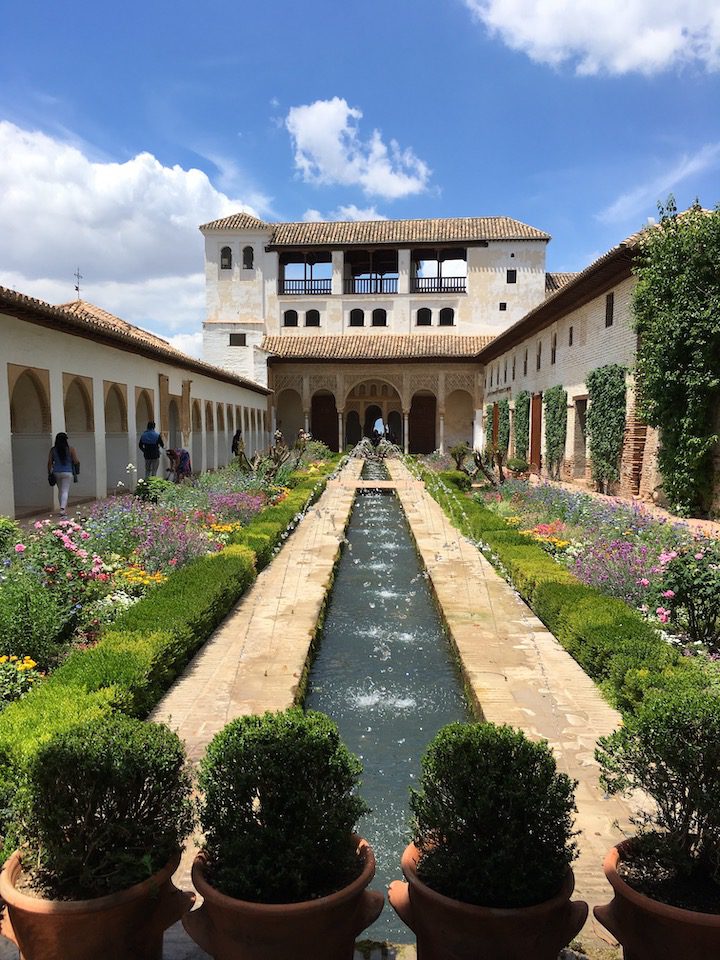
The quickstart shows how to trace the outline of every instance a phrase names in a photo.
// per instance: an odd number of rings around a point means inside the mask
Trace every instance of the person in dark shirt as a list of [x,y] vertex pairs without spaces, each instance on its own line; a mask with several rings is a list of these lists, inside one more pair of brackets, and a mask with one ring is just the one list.
[[147,428],[142,434],[139,442],[139,446],[145,458],[145,479],[156,475],[158,470],[160,458],[160,450],[164,445],[161,435],[155,429],[156,424],[153,420],[147,423]]

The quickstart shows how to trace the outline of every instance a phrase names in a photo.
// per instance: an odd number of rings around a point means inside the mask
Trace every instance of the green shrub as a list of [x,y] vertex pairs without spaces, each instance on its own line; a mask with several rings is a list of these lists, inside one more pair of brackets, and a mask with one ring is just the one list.
[[445,896],[473,904],[500,908],[528,906],[547,900],[557,893],[577,851],[573,840],[574,782],[558,771],[548,744],[530,742],[522,732],[488,723],[453,723],[441,729],[429,746],[423,758],[419,791],[411,790],[414,841],[421,853],[417,872],[424,883]]
[[684,691],[651,698],[642,704],[635,715],[627,717],[622,728],[600,740],[596,755],[602,767],[602,783],[611,794],[625,794],[640,790],[655,802],[655,810],[642,810],[633,818],[641,837],[635,851],[654,858],[680,879],[695,878],[720,884],[720,697],[694,691]]
[[54,737],[34,754],[28,766],[23,802],[23,832],[30,850],[27,858],[39,883],[53,897],[76,899],[92,898],[122,890],[153,875],[179,849],[192,827],[191,783],[183,747],[178,737],[165,727],[116,715],[82,725]]
[[514,472],[521,473],[527,473],[529,470],[529,465],[525,459],[510,458],[507,463],[507,467]]
[[139,479],[136,486],[135,495],[140,499],[147,502],[156,503],[161,499],[163,495],[172,492],[176,489],[176,485],[172,482],[162,477],[150,477],[146,479]]
[[341,742],[336,725],[324,714],[293,708],[284,712],[241,717],[227,725],[212,741],[201,764],[199,784],[204,795],[199,813],[210,860],[212,884],[225,894],[244,900],[281,903],[307,900],[339,890],[357,876],[361,868],[350,838],[358,819],[368,808],[355,793],[361,773],[361,764]]
[[9,551],[12,546],[20,540],[21,534],[21,529],[18,523],[8,517],[0,516],[0,555]]
[[22,569],[14,569],[12,575],[0,582],[0,655],[30,656],[43,670],[53,665],[61,654],[63,642],[67,637],[71,616],[68,606],[55,590],[44,586],[35,574]]
[[720,653],[720,543],[707,541],[704,546],[697,543],[670,553],[668,562],[664,564],[663,577],[663,601],[667,606],[671,618],[688,637],[691,642],[704,645],[713,654]]
[[471,490],[471,479],[468,474],[460,470],[450,470],[440,472],[438,476],[440,480],[455,487],[460,491],[465,492]]

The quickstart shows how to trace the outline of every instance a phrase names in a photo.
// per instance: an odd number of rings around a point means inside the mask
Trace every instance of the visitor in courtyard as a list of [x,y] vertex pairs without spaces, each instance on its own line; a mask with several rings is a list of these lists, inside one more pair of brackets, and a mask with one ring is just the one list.
[[242,437],[242,432],[238,429],[235,433],[232,439],[231,452],[233,457],[237,457],[241,451]]
[[167,456],[171,464],[167,469],[167,479],[173,482],[178,483],[190,477],[192,473],[190,453],[185,448],[171,449],[167,449]]
[[146,429],[141,436],[139,446],[145,458],[145,479],[156,475],[158,470],[160,458],[160,448],[164,448],[164,444],[160,433],[155,430],[156,425],[154,421],[149,421]]
[[49,451],[48,462],[48,476],[53,478],[58,488],[60,514],[65,516],[70,486],[79,472],[80,463],[75,448],[70,446],[66,432],[61,432],[56,435],[54,444]]

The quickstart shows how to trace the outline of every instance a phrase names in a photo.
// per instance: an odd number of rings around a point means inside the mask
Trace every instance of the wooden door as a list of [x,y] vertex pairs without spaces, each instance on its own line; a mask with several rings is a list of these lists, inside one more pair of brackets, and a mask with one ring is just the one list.
[[436,400],[435,396],[415,395],[412,400],[409,418],[409,453],[431,453],[436,449],[435,438],[436,408]]
[[535,473],[539,473],[541,468],[541,432],[542,410],[542,393],[533,394],[531,402],[530,449],[530,462],[531,470]]
[[312,398],[311,409],[311,433],[314,439],[322,441],[334,452],[338,452],[338,420],[334,395],[328,394],[317,394]]

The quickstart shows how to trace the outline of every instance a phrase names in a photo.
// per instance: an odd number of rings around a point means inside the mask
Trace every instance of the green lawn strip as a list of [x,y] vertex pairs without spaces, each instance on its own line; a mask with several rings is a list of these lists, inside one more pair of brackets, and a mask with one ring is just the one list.
[[0,758],[5,758],[5,770],[0,769],[0,828],[8,820],[7,804],[1,802],[5,784],[15,782],[27,757],[56,733],[114,710],[140,717],[147,716],[191,658],[255,579],[257,569],[267,564],[282,541],[288,526],[324,489],[329,474],[338,466],[335,459],[313,476],[295,475],[295,484],[283,501],[258,513],[224,550],[193,560],[123,613],[103,634],[98,644],[86,650],[77,650],[39,686],[0,713]]
[[487,557],[514,586],[540,619],[601,689],[611,704],[623,711],[633,711],[649,692],[657,690],[707,689],[718,685],[718,672],[705,661],[682,656],[678,650],[668,645],[653,627],[628,605],[584,584],[554,559],[530,537],[521,533],[488,507],[465,496],[462,483],[456,483],[452,472],[438,475],[423,469],[422,476],[428,490],[457,528],[475,542]]

